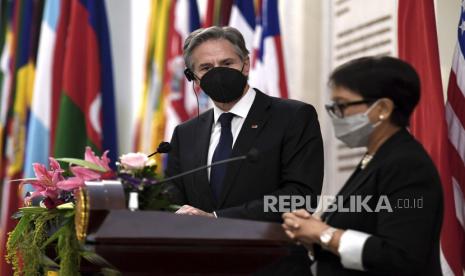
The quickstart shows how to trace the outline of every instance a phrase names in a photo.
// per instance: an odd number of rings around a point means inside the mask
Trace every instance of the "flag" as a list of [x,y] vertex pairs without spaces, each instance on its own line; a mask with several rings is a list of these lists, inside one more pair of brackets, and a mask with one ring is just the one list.
[[[449,143],[448,154],[451,172],[451,182],[447,183],[449,186],[445,191],[445,196],[447,201],[451,202],[449,210],[450,213],[446,213],[448,220],[443,227],[442,246],[445,259],[444,268],[448,268],[457,274],[462,273],[465,266],[465,256],[464,252],[465,244],[464,238],[465,224],[465,208],[464,204],[465,182],[465,79],[465,1],[462,1],[459,24],[457,32],[457,41],[454,53],[452,65],[452,69],[450,73],[448,88],[448,94],[445,111],[448,128],[448,133]],[[446,274],[446,270],[442,269],[445,275],[452,275],[452,273]]]
[[[7,238],[7,233],[13,229],[15,222],[10,216],[21,206],[21,202],[17,184],[10,183],[9,180],[14,179],[21,178],[24,164],[25,147],[27,136],[28,117],[32,98],[35,70],[35,65],[39,33],[43,7],[43,1],[24,0],[14,1],[14,16],[12,38],[11,43],[12,55],[8,62],[14,67],[7,87],[9,91],[1,91],[7,94],[5,98],[6,102],[1,104],[6,110],[6,114],[5,123],[2,135],[1,178],[3,182],[2,190],[2,202],[0,228],[2,231],[0,238],[0,255],[4,257],[5,251],[5,245]],[[5,275],[11,274],[11,271],[2,258],[0,274]]]
[[109,156],[112,161],[117,160],[116,119],[110,44],[105,5],[104,0],[72,0],[70,6],[70,11],[66,37],[66,48],[63,61],[63,73],[61,81],[61,94],[59,106],[59,112],[55,135],[54,156],[59,157],[73,157],[82,158],[85,146],[90,146],[98,152],[109,150]]
[[[231,8],[232,10],[233,0],[208,0],[207,5],[205,17],[203,21],[202,27],[206,28],[212,26],[226,26],[230,22]],[[247,1],[253,1],[249,0]]]
[[457,201],[454,207],[454,193],[452,187],[448,157],[448,151],[449,143],[447,137],[447,127],[444,112],[444,103],[440,69],[434,6],[434,0],[411,1],[407,0],[400,0],[398,10],[398,45],[399,57],[414,66],[418,73],[421,81],[421,99],[411,118],[411,130],[413,134],[422,144],[431,157],[439,172],[444,192],[444,217],[441,238],[441,250],[442,268],[445,275],[462,275],[463,247],[463,230],[459,226],[455,212],[460,210],[456,210]]
[[255,16],[254,5],[253,1],[249,0],[234,0],[232,8],[230,17],[229,26],[233,27],[239,30],[242,34],[244,38],[246,44],[246,48],[250,51],[252,51],[253,47],[254,34],[255,28]]
[[[162,92],[164,87],[162,82],[165,80],[166,62],[167,34],[168,32],[171,3],[173,1],[165,0],[153,0],[152,5],[151,20],[149,29],[148,50],[146,61],[146,74],[142,97],[141,106],[136,127],[135,144],[135,150],[149,153],[155,151],[159,143],[164,140],[165,134],[165,124],[166,120],[165,111],[165,104],[166,93]],[[161,157],[157,156],[157,163],[161,164]],[[162,168],[158,165],[158,172]]]
[[[11,96],[11,86],[13,71],[12,65],[13,41],[12,15],[14,11],[12,1],[8,7],[8,15],[9,19],[6,27],[5,42],[3,46],[1,58],[1,71],[2,78],[1,95],[0,118],[0,180],[2,184],[0,187],[1,192],[0,233],[0,256],[5,256],[6,250],[6,246],[7,234],[14,226],[11,220],[8,220],[9,215],[14,208],[18,206],[18,198],[16,198],[16,194],[15,187],[3,182],[3,169],[4,163],[3,159],[5,135],[8,114],[9,100]],[[0,262],[0,275],[12,275],[12,269],[6,262],[4,258]]]
[[34,173],[32,167],[32,163],[36,162],[38,163],[47,164],[50,153],[50,137],[52,92],[51,88],[52,78],[52,71],[53,51],[55,47],[56,28],[60,10],[60,0],[47,0],[45,6],[41,29],[41,33],[38,52],[38,56],[32,103],[31,111],[29,120],[28,135],[26,147],[25,168],[25,177],[34,177]]
[[207,0],[207,6],[204,20],[203,21],[202,26],[203,28],[208,27],[215,25],[217,25],[213,23],[217,21],[218,20],[215,20],[216,15],[215,8],[215,4],[216,0]]
[[[4,1],[0,1],[0,55],[1,57],[4,52],[5,47],[6,43],[8,34],[7,30],[10,23],[10,11],[11,1],[2,0]],[[4,71],[0,69],[0,86],[1,88],[3,82],[4,76]],[[0,87],[0,96],[2,91]]]
[[286,79],[285,66],[280,33],[278,7],[277,0],[263,0],[257,20],[257,24],[255,32],[254,49],[252,53],[251,64],[252,69],[249,77],[251,85],[272,96],[284,98],[288,98],[288,92]]
[[[2,45],[2,50],[0,63],[1,69],[1,82],[0,123],[0,177],[2,177],[4,161],[3,158],[4,154],[4,150],[5,132],[7,123],[8,111],[10,103],[12,78],[13,72],[13,60],[12,60],[14,51],[13,44],[13,14],[17,5],[14,5],[13,2],[9,2],[9,4],[6,10],[2,10],[2,21],[7,17],[8,21],[6,22],[5,31],[5,37],[4,42]],[[6,16],[3,18],[4,12],[6,12]]]
[[59,115],[62,86],[64,66],[64,61],[66,46],[65,48],[68,31],[68,27],[70,18],[71,6],[72,1],[60,1],[60,10],[56,28],[55,45],[53,52],[52,62],[51,99],[51,121],[50,132],[49,151],[53,157],[57,126]]
[[14,55],[10,60],[14,65],[14,69],[9,88],[10,94],[6,108],[7,110],[7,116],[4,137],[4,150],[2,158],[3,172],[3,176],[8,179],[21,177],[24,162],[24,158],[29,112],[32,99],[33,88],[35,73],[35,62],[37,51],[39,32],[39,28],[43,10],[42,2],[30,0],[23,0],[15,3],[15,27],[13,35],[13,48],[15,48]]
[[[197,102],[193,88],[192,83],[186,80],[183,73],[185,68],[183,57],[183,45],[185,40],[190,33],[200,27],[200,22],[198,9],[196,0],[178,0],[173,2],[168,34],[167,59],[167,66],[166,75],[164,83],[167,103],[166,106],[166,115],[165,140],[169,141],[176,126],[190,118],[197,115]],[[204,99],[207,96],[203,94],[199,96],[203,103],[208,102]]]

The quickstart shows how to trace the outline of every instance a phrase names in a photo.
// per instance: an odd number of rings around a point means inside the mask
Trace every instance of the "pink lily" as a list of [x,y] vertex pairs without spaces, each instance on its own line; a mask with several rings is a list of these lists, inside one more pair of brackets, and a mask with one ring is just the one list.
[[53,200],[57,198],[60,192],[57,186],[58,183],[64,180],[64,178],[62,175],[63,171],[58,163],[55,159],[50,157],[50,166],[51,170],[47,170],[47,169],[44,165],[37,163],[33,163],[33,169],[37,179],[29,182],[35,190],[26,200],[27,201],[38,196],[44,196],[49,198]]
[[100,180],[106,178],[112,172],[109,166],[110,160],[107,156],[108,150],[104,152],[101,158],[95,155],[95,154],[90,147],[86,147],[85,158],[86,161],[93,163],[105,169],[107,172],[100,172],[87,168],[80,166],[75,166],[69,167],[74,176],[67,179],[57,184],[59,188],[67,191],[72,190],[76,187],[84,186],[84,181]]
[[106,171],[111,171],[111,169],[109,166],[110,160],[107,156],[109,151],[107,150],[104,152],[101,158],[95,155],[95,154],[91,149],[90,147],[86,147],[85,156],[85,160],[93,163],[101,167],[106,169]]
[[100,179],[100,173],[93,171],[93,170],[78,166],[73,166],[69,168],[71,171],[75,176],[67,179],[58,183],[57,185],[60,189],[68,191],[76,189],[74,188],[84,186],[84,182],[87,181],[96,180]]

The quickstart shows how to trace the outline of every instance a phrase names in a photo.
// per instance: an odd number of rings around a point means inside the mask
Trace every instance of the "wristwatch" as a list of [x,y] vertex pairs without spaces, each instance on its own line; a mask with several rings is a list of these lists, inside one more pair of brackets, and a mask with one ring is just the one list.
[[332,239],[334,234],[337,230],[336,228],[330,227],[326,229],[320,234],[320,242],[322,246],[324,249],[328,249],[329,247],[330,242]]

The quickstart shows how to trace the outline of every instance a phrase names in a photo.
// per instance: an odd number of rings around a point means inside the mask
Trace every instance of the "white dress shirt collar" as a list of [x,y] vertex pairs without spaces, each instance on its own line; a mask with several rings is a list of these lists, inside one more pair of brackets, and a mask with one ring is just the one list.
[[[254,89],[249,86],[249,88],[245,95],[235,104],[229,112],[234,114],[244,119],[245,119],[254,101],[256,93]],[[217,123],[219,118],[222,113],[226,113],[215,105],[213,105],[214,115],[214,125]]]

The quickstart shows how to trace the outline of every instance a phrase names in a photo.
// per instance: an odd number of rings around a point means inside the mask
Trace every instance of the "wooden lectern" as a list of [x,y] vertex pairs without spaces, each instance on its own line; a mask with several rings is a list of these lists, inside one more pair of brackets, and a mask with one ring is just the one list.
[[125,275],[204,275],[208,274],[223,275],[251,274],[289,254],[288,249],[290,242],[279,224],[231,219],[215,219],[204,217],[178,215],[166,212],[150,211],[138,211],[132,212],[126,209],[124,194],[121,184],[114,182],[86,183],[86,187],[80,191],[77,202],[76,223],[78,237],[85,240],[87,246],[102,257]]

